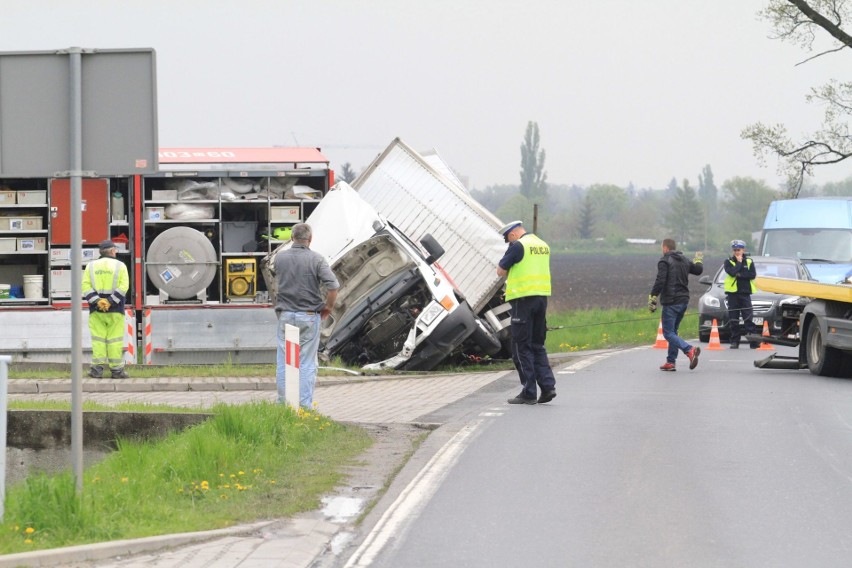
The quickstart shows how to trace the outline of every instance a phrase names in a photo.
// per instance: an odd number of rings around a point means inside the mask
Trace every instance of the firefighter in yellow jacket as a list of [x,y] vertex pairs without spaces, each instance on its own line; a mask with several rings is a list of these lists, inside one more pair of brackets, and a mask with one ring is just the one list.
[[[514,221],[502,227],[500,231],[509,247],[498,264],[497,275],[507,278],[505,296],[511,307],[512,358],[518,372],[522,388],[518,396],[508,400],[509,404],[533,404],[550,402],[556,395],[555,378],[549,363],[545,347],[547,298],[551,295],[550,247],[536,235],[526,232],[520,221]],[[537,385],[541,392],[537,398]]]
[[94,378],[103,378],[105,369],[109,367],[112,379],[129,378],[124,369],[124,312],[126,297],[129,287],[129,279],[127,267],[124,263],[116,259],[116,245],[109,239],[100,244],[100,258],[90,262],[83,272],[82,290],[84,299],[88,302],[90,312],[89,323],[92,345],[92,363],[88,375]]

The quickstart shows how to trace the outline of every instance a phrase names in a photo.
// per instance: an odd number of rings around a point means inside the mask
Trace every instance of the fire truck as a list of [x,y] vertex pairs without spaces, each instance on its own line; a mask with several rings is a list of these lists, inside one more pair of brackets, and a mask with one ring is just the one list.
[[[289,237],[289,228],[308,217],[334,182],[328,160],[317,148],[162,148],[159,153],[160,171],[149,175],[84,179],[82,191],[82,264],[98,257],[98,244],[109,237],[119,246],[118,258],[127,264],[131,280],[126,312],[126,363],[187,364],[219,362],[250,363],[274,363],[276,321],[268,289],[258,267],[261,259]],[[87,309],[80,300],[71,299],[70,184],[68,179],[4,179],[0,188],[0,355],[10,355],[14,362],[71,362],[71,309]],[[85,360],[91,352],[87,325],[82,331]]]

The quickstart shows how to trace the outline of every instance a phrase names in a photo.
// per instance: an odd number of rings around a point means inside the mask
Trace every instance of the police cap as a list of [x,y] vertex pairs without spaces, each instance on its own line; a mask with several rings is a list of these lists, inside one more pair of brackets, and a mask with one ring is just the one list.
[[508,242],[508,234],[515,228],[522,225],[522,221],[518,220],[507,223],[500,228],[500,234],[504,237],[504,241]]

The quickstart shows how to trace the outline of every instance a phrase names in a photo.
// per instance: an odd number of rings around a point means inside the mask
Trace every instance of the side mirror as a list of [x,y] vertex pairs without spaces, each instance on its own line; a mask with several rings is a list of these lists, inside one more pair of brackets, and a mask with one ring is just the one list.
[[430,234],[426,234],[421,238],[420,242],[429,255],[426,260],[427,264],[432,264],[442,256],[445,252],[444,250],[434,237]]
[[712,285],[712,280],[710,276],[708,275],[704,275],[699,279],[699,283],[704,284],[710,286]]

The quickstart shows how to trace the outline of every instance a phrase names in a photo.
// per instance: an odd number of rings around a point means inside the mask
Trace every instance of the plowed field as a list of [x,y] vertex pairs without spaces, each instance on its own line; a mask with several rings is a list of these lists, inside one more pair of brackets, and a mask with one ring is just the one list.
[[[661,254],[643,254],[619,256],[584,254],[560,254],[553,256],[551,262],[552,284],[552,296],[549,303],[549,311],[560,311],[595,308],[640,308],[646,306],[648,296],[656,275],[656,266]],[[699,277],[690,276],[691,307],[695,306],[699,297],[706,291],[707,287],[697,282]],[[723,261],[722,255],[705,257],[705,273],[713,276]]]

